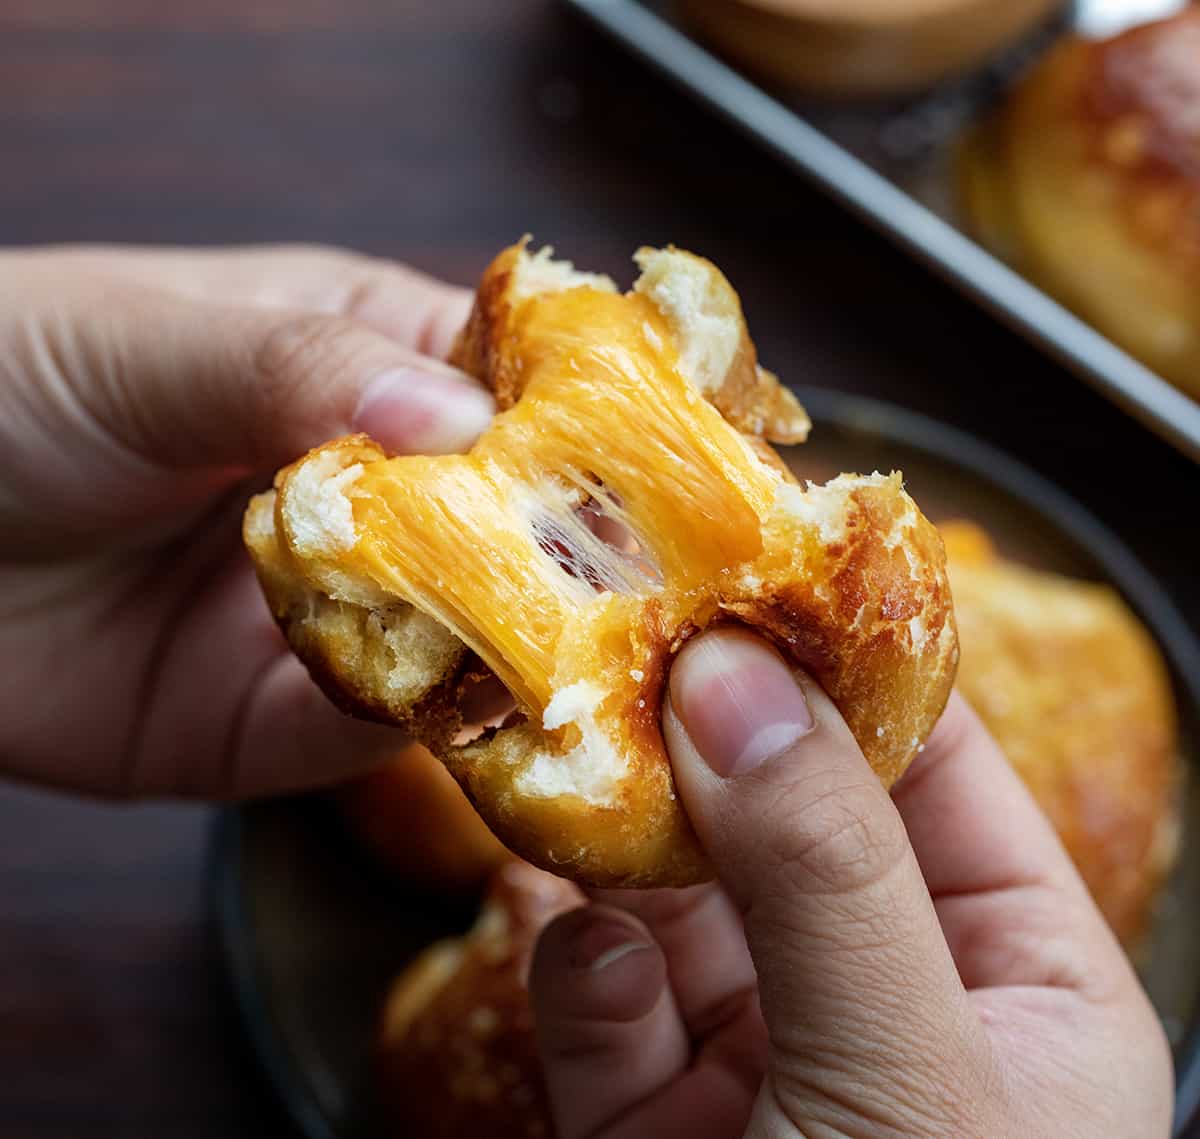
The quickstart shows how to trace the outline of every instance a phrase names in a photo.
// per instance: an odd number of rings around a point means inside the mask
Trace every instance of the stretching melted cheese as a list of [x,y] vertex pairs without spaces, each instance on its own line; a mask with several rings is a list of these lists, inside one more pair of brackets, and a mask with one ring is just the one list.
[[[522,396],[465,456],[392,458],[366,463],[349,491],[358,541],[340,565],[437,617],[487,662],[528,710],[543,714],[557,690],[597,671],[629,674],[648,667],[648,647],[630,638],[650,597],[659,633],[671,633],[728,584],[730,570],[759,559],[781,481],[681,374],[666,321],[648,299],[583,288],[527,299],[515,317]],[[624,525],[642,551],[636,558],[600,540],[579,507],[588,499]]]

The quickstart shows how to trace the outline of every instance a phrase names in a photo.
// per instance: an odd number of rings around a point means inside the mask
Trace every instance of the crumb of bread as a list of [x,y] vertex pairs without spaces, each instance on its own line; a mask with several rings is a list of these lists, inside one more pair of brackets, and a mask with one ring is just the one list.
[[575,795],[590,803],[600,805],[611,803],[620,782],[628,773],[627,763],[597,722],[596,714],[606,694],[594,684],[581,681],[557,690],[543,712],[543,728],[553,730],[573,725],[580,731],[580,743],[561,756],[544,751],[538,751],[516,784],[521,793],[539,797]]
[[358,539],[350,500],[346,492],[363,472],[362,463],[342,467],[337,452],[329,452],[301,465],[294,476],[294,491],[289,497],[288,523],[294,548],[302,556],[337,553],[351,549]]
[[687,377],[702,393],[709,393],[721,386],[729,372],[742,340],[742,325],[740,307],[731,287],[719,275],[709,272],[704,262],[677,250],[643,248],[634,257],[642,272],[634,287],[635,292],[648,297],[667,319],[679,349],[680,366]]
[[571,261],[553,259],[553,247],[547,246],[533,253],[523,251],[518,262],[518,271],[513,278],[513,298],[518,301],[542,294],[561,292],[580,287],[590,287],[602,292],[617,292],[617,286],[607,275],[577,271]]

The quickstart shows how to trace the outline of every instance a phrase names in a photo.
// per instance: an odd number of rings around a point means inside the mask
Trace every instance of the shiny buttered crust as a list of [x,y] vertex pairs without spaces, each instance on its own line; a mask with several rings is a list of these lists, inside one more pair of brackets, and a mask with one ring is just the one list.
[[426,950],[394,983],[387,998],[379,1030],[376,1053],[377,1086],[390,1123],[407,1139],[435,1139],[444,1135],[498,1139],[553,1139],[553,1129],[537,1052],[527,985],[528,967],[539,933],[554,917],[583,903],[582,895],[569,884],[521,863],[511,863],[497,873],[478,921],[465,937],[443,941]]
[[[244,531],[269,603],[294,648],[329,694],[347,711],[404,727],[441,758],[506,848],[531,862],[585,884],[614,886],[685,885],[710,874],[675,794],[659,721],[671,657],[688,637],[713,622],[735,621],[758,629],[830,692],[885,786],[900,776],[935,723],[953,682],[957,645],[940,537],[904,492],[899,475],[842,476],[823,486],[796,484],[761,438],[799,440],[809,427],[802,409],[757,362],[733,288],[709,262],[675,250],[640,252],[642,276],[631,293],[518,246],[503,253],[488,271],[454,359],[494,391],[503,412],[467,456],[390,458],[363,436],[319,448],[278,475],[275,490],[251,502]],[[504,726],[464,742],[458,706],[464,688],[490,670],[514,693],[518,711]],[[597,516],[617,524],[621,538],[602,542]]]
[[1153,902],[1176,854],[1178,832],[1178,769],[1174,706],[1165,666],[1151,638],[1112,589],[1027,569],[997,558],[986,534],[968,523],[943,525],[963,652],[957,682],[1052,821],[1111,926],[1127,946],[1133,946],[1146,929]]
[[676,0],[684,17],[701,35],[750,71],[777,83],[825,95],[860,96],[892,95],[917,91],[979,64],[991,53],[1008,46],[1063,6],[1060,0],[1014,0],[1003,4],[993,0]]
[[1171,17],[1102,41],[1070,39],[1058,46],[1027,78],[995,119],[964,152],[963,180],[965,207],[982,239],[1121,346],[1188,393],[1200,397],[1200,113],[1200,8],[1190,7]]

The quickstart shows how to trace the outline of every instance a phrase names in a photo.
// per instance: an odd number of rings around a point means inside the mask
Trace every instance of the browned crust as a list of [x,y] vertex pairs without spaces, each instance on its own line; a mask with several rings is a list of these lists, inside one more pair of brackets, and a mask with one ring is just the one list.
[[[728,605],[728,611],[773,639],[784,655],[815,678],[837,705],[872,767],[887,788],[895,783],[940,716],[953,685],[958,659],[958,644],[941,540],[935,528],[923,518],[906,534],[903,544],[888,545],[888,538],[903,503],[887,488],[856,488],[847,507],[846,537],[826,547],[824,562],[813,565],[809,574],[768,590],[752,603]],[[920,617],[929,651],[918,651],[907,622]],[[921,570],[914,579],[910,558]]]
[[806,439],[811,426],[807,415],[792,392],[773,374],[756,363],[756,349],[746,336],[725,382],[711,396],[711,401],[727,421],[751,438],[758,439],[769,451],[768,441],[780,444],[801,443]]
[[1174,705],[1166,668],[1149,634],[1110,588],[1029,570],[998,558],[984,534],[968,523],[944,525],[950,557],[950,570],[964,642],[959,684],[1054,825],[1105,917],[1126,947],[1134,947],[1147,928],[1154,902],[1176,855],[1179,824],[1179,770]]
[[1124,124],[1133,133],[1107,157],[1131,172],[1167,173],[1195,180],[1200,176],[1200,127],[1195,109],[1200,105],[1200,9],[1189,7],[1166,19],[1136,27],[1110,39],[1085,43],[1087,62],[1078,111],[1102,131]]
[[1092,162],[1122,188],[1121,203],[1129,232],[1150,245],[1158,247],[1176,263],[1200,275],[1200,9],[1190,7],[1169,18],[1132,29],[1107,41],[1070,43],[1058,66],[1068,75],[1077,56],[1078,86],[1073,107]]
[[597,888],[685,887],[710,879],[713,873],[677,801],[658,726],[652,746],[640,746],[630,739],[628,776],[624,778],[616,802],[610,806],[589,805],[570,796],[537,798],[520,794],[498,757],[510,756],[518,761],[544,744],[544,735],[535,725],[523,724],[495,733],[465,749],[444,754],[444,761],[505,846],[535,859],[542,868]]
[[1200,149],[1200,9],[1194,7],[1104,41],[1065,38],[1038,63],[964,152],[961,173],[964,204],[980,237],[1040,286],[1150,368],[1192,395],[1200,395]]
[[439,754],[470,799],[485,816],[497,837],[508,847],[549,872],[598,888],[685,887],[711,878],[712,870],[677,799],[661,729],[661,708],[671,661],[695,627],[681,631],[665,629],[653,599],[642,613],[640,635],[651,662],[642,681],[631,691],[623,724],[629,774],[624,778],[613,806],[595,806],[572,797],[536,798],[521,794],[515,785],[515,765],[503,760],[522,758],[545,744],[545,735],[537,724],[520,720],[490,732],[463,748],[447,748]]
[[526,239],[502,251],[489,266],[482,277],[471,312],[448,357],[449,362],[486,385],[495,397],[498,410],[503,411],[514,405],[521,392],[520,378],[509,365],[510,354],[502,352],[502,340],[510,326],[509,319],[513,306],[512,297],[519,260],[530,240]]
[[558,914],[582,904],[582,896],[568,884],[517,862],[499,870],[478,923],[465,938],[433,947],[398,978],[389,995],[381,1021],[376,1052],[377,1083],[392,1124],[409,1139],[432,1139],[437,1136],[484,1136],[502,1139],[553,1139],[551,1117],[535,1042],[527,982],[529,962],[540,931]]

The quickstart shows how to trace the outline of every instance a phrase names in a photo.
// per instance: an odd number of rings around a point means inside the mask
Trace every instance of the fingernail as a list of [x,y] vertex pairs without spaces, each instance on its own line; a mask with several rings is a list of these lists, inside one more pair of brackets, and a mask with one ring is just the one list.
[[632,929],[618,923],[603,921],[587,923],[576,935],[570,944],[570,962],[573,968],[596,972],[602,971],[628,955],[651,948],[644,940],[639,940]]
[[487,428],[494,414],[494,402],[489,394],[466,378],[411,369],[402,369],[379,376],[365,389],[353,421],[354,430],[367,433],[387,450],[409,454],[437,454],[465,450]]
[[785,750],[813,729],[814,720],[804,695],[782,658],[767,644],[749,634],[732,630],[711,632],[685,646],[672,671],[669,689],[671,704],[698,753],[719,777],[733,777],[749,772]]

